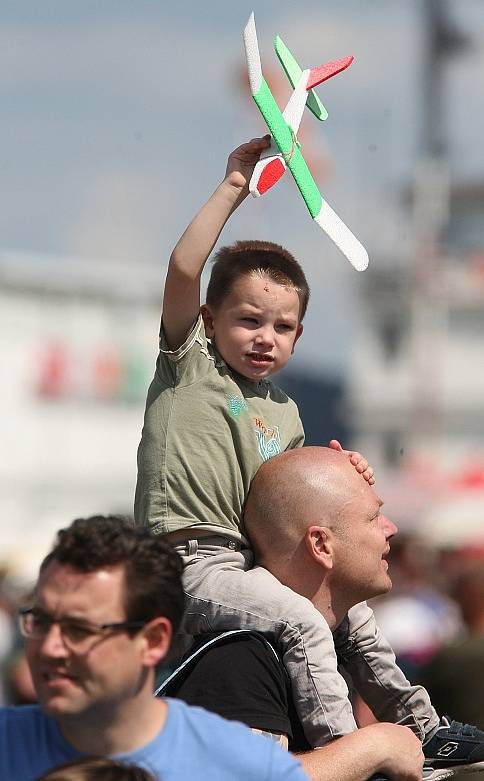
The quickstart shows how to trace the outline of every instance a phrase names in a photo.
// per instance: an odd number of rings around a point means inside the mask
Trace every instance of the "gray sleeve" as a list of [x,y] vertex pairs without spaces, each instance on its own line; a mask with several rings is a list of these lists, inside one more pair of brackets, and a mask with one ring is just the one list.
[[395,655],[390,645],[379,629],[373,611],[363,601],[349,610],[347,618],[334,633],[335,646],[340,663],[349,675],[356,689],[364,701],[368,704],[379,721],[399,722],[405,719],[407,726],[412,726],[420,738],[437,724],[439,719],[431,703],[427,692],[423,687],[410,684],[397,664]]

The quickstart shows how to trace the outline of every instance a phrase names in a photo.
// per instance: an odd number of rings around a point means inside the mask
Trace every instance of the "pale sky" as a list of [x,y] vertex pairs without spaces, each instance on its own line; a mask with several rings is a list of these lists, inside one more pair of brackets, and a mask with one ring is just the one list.
[[[160,266],[160,278],[170,250],[189,220],[223,176],[227,153],[242,140],[266,131],[243,83],[245,64],[241,32],[252,9],[255,13],[264,70],[269,81],[279,67],[272,48],[273,35],[279,33],[305,67],[353,53],[356,61],[348,71],[317,89],[330,114],[326,123],[317,123],[307,111],[302,121],[312,158],[328,161],[329,173],[318,167],[317,180],[325,197],[367,247],[371,258],[390,251],[411,231],[400,210],[401,187],[411,181],[417,156],[421,119],[422,8],[425,0],[342,0],[338,2],[267,0],[166,3],[149,0],[75,0],[25,0],[4,2],[0,6],[0,95],[2,110],[0,129],[0,248],[119,259]],[[313,289],[313,300],[299,354],[301,363],[311,363],[317,371],[341,372],[354,328],[358,328],[358,275],[312,222],[288,174],[264,199],[248,201],[226,229],[223,238],[267,238],[285,244],[304,264]],[[481,0],[451,0],[450,14],[475,42],[470,52],[452,61],[447,70],[449,152],[453,177],[484,178],[482,146],[484,107],[484,7]],[[333,338],[322,338],[326,322]]]

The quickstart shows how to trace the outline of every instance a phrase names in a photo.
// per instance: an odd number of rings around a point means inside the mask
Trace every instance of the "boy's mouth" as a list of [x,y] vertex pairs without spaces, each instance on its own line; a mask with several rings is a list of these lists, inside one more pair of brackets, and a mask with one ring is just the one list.
[[255,352],[255,351],[247,354],[249,361],[255,364],[260,365],[269,365],[273,363],[275,359],[271,355],[263,353]]

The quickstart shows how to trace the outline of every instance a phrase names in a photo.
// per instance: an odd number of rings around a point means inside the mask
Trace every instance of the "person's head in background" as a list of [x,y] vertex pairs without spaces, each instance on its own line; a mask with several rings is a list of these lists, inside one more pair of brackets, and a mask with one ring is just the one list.
[[21,612],[21,629],[25,638],[26,652],[39,701],[45,713],[59,720],[65,737],[69,736],[74,744],[82,729],[97,730],[101,733],[126,719],[131,708],[137,713],[143,701],[146,710],[151,703],[156,665],[168,654],[173,633],[177,631],[183,613],[184,599],[181,580],[182,562],[174,550],[158,536],[150,535],[148,531],[137,529],[122,516],[95,516],[77,520],[58,533],[56,543],[41,565],[32,604]]
[[484,635],[484,558],[475,560],[471,558],[470,561],[464,561],[461,565],[461,571],[455,576],[452,589],[452,595],[459,606],[464,621],[470,633],[476,635]]
[[155,781],[155,777],[147,771],[135,765],[127,765],[115,760],[104,758],[86,758],[67,763],[40,776],[36,781]]

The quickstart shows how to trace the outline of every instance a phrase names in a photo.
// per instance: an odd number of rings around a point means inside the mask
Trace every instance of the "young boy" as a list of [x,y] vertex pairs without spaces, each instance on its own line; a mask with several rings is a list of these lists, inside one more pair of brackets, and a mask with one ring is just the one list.
[[[303,330],[302,322],[310,292],[302,268],[286,250],[269,242],[239,242],[218,252],[208,286],[206,304],[200,308],[200,276],[225,222],[246,196],[252,169],[270,140],[266,136],[239,147],[229,156],[225,178],[182,235],[170,258],[164,293],[159,355],[155,376],[148,393],[143,431],[138,453],[138,478],[135,502],[135,521],[167,536],[186,560],[184,583],[187,596],[186,632],[190,634],[239,628],[251,628],[265,632],[279,643],[292,683],[295,702],[308,742],[315,747],[356,728],[346,685],[336,668],[335,640],[363,695],[380,719],[390,721],[409,720],[421,737],[438,727],[439,720],[424,689],[410,686],[395,663],[394,656],[377,629],[372,611],[363,603],[334,639],[323,618],[307,600],[284,588],[267,570],[251,570],[253,559],[243,526],[243,508],[252,478],[261,462],[286,449],[302,446],[304,434],[295,403],[268,379],[286,365]],[[372,471],[359,454],[349,454],[357,469],[372,483]]]

